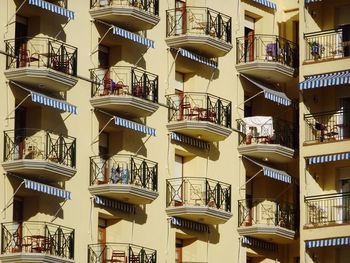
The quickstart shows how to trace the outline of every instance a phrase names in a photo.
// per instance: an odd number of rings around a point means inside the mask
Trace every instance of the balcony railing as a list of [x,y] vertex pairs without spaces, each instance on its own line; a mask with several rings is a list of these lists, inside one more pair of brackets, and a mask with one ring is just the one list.
[[292,42],[278,36],[272,35],[265,35],[258,34],[246,37],[241,37],[237,38],[236,42],[237,54],[237,64],[253,62],[277,62],[290,67],[294,68],[298,68],[298,50],[296,44]]
[[90,185],[113,184],[125,184],[138,186],[153,191],[157,191],[158,171],[158,164],[154,162],[137,157],[128,155],[117,155],[112,157],[102,156],[90,157]]
[[154,74],[148,72],[141,69],[130,67],[112,67],[108,69],[99,68],[90,70],[91,80],[93,81],[92,88],[92,97],[100,96],[115,95],[127,95],[129,94],[135,97],[137,97],[157,103],[158,101],[158,76]]
[[159,0],[90,0],[90,6],[91,8],[100,7],[112,6],[121,7],[133,7],[147,12],[153,15],[158,16],[159,16]]
[[169,108],[168,113],[168,117],[169,121],[197,120],[198,121],[207,121],[226,127],[231,128],[231,102],[213,95],[205,93],[195,93],[185,92],[187,93],[182,93],[170,95],[167,96],[167,103]]
[[247,226],[262,225],[273,226],[277,226],[285,228],[292,230],[296,230],[296,209],[291,204],[278,202],[280,201],[265,199],[247,199],[238,201],[239,215],[238,227]]
[[232,43],[231,34],[231,17],[228,16],[209,8],[199,7],[184,7],[168,10],[166,11],[167,23],[166,33],[167,37],[183,35],[190,34],[188,35],[209,36],[219,39],[228,43]]
[[50,68],[70,75],[77,76],[77,48],[60,41],[48,38],[35,37],[33,38],[25,37],[23,38],[18,38],[5,41],[7,55],[6,60],[6,65],[7,69],[16,68],[29,67],[33,66],[38,67]]
[[88,263],[96,263],[115,262],[132,263],[136,262],[151,263],[157,263],[157,251],[152,249],[147,248],[135,245],[123,243],[101,243],[99,244],[93,244],[88,246]]
[[69,228],[54,224],[45,222],[14,222],[1,224],[1,233],[2,237],[1,248],[1,254],[22,253],[41,253],[72,260],[74,259],[74,229]]
[[346,224],[350,222],[350,191],[345,193],[341,193],[329,194],[313,196],[305,197],[306,217],[306,225],[313,225],[315,226],[327,224]]
[[306,131],[305,138],[306,142],[314,141],[319,143],[323,142],[338,141],[344,140],[350,138],[350,111],[338,110],[340,111],[332,111],[316,113],[306,114],[304,115],[304,119],[306,124],[305,131]]
[[11,161],[28,159],[35,160],[47,160],[75,168],[76,164],[76,139],[74,138],[42,130],[30,129],[17,129],[17,130],[4,131],[4,162]]
[[186,206],[203,206],[210,207],[222,210],[229,212],[231,211],[231,185],[207,178],[185,177],[183,178],[179,178],[167,179],[167,207]]

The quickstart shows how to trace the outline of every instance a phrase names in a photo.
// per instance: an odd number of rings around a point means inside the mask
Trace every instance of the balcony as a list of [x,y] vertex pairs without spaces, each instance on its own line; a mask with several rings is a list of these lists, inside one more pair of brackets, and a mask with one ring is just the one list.
[[119,25],[126,29],[133,31],[138,31],[150,29],[157,25],[160,20],[159,13],[159,0],[150,0],[146,1],[142,0],[90,0],[90,14],[92,18],[101,20],[115,25]]
[[207,178],[193,177],[185,177],[181,178],[167,179],[167,195],[166,212],[168,216],[174,216],[207,224],[221,224],[226,222],[232,217],[231,210],[231,185]]
[[298,50],[296,44],[278,36],[272,35],[263,35],[257,34],[250,37],[241,37],[236,39],[237,59],[236,69],[240,73],[260,79],[275,82],[286,82],[291,81],[295,74],[298,66]]
[[92,85],[92,97],[90,101],[93,107],[120,113],[123,115],[133,117],[145,117],[151,115],[159,108],[158,101],[158,84],[159,86],[158,76],[140,69],[132,67],[112,67],[108,69],[99,68],[90,70]]
[[297,220],[296,210],[291,204],[278,202],[280,201],[265,199],[247,199],[238,201],[239,217],[238,231],[240,235],[248,236],[274,242],[283,244],[292,242],[294,238],[296,229]]
[[30,221],[21,223],[17,222],[5,223],[1,224],[2,232],[1,252],[0,261],[4,263],[24,262],[39,263],[50,263],[54,262],[61,263],[70,263],[74,262],[74,244],[75,236],[74,229],[67,228],[59,225],[45,222],[31,222]]
[[231,133],[231,102],[207,93],[191,93],[187,92],[167,96],[167,104],[169,108],[168,113],[168,118],[169,122],[167,125],[168,130],[172,132],[179,132],[186,135],[208,141],[220,141],[226,139]]
[[34,179],[39,178],[45,181],[65,181],[70,179],[76,172],[76,139],[74,138],[42,130],[30,129],[18,129],[18,130],[4,131],[4,160],[2,164],[5,171],[21,174],[25,175]]
[[32,38],[27,37],[8,40],[5,41],[6,51],[9,55],[6,56],[6,70],[4,73],[7,79],[27,84],[51,92],[67,91],[77,83],[78,79],[76,78],[77,72],[77,48],[66,44],[60,41],[48,38],[42,38],[38,37]]
[[[237,120],[238,130],[242,132],[239,134],[239,143],[238,150],[240,154],[259,159],[269,160],[275,162],[281,162],[283,163],[292,161],[298,145],[297,140],[297,133],[293,127],[292,123],[266,116],[256,116],[254,117],[249,117]],[[261,121],[261,125],[259,125],[259,121]]]
[[196,51],[210,58],[223,56],[229,52],[232,48],[231,31],[232,22],[230,17],[209,8],[199,7],[186,7],[168,10],[167,9],[166,16],[167,21],[166,36],[166,42],[169,47],[178,48],[184,48],[190,50]]
[[319,195],[306,197],[305,196],[306,217],[306,221],[305,228],[310,228],[328,226],[332,226],[348,224],[350,223],[350,191],[345,193],[339,193]]
[[139,262],[148,263],[157,263],[157,251],[153,249],[143,247],[131,244],[123,243],[112,243],[109,242],[105,243],[94,244],[88,245],[88,263],[99,263],[112,262],[135,263]]
[[148,204],[155,200],[158,196],[157,188],[158,174],[158,164],[154,162],[133,156],[127,155],[117,155],[112,157],[96,156],[90,158],[90,185],[89,190],[91,194],[118,200],[134,204]]

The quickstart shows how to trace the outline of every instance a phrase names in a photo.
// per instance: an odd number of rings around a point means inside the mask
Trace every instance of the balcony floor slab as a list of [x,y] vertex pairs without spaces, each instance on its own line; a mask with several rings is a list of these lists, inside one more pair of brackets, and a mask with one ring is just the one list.
[[27,262],[34,263],[74,263],[75,261],[73,260],[59,257],[41,253],[12,253],[10,254],[4,254],[0,255],[0,262],[5,263],[29,263]]
[[262,225],[258,225],[239,227],[238,229],[238,233],[243,236],[248,236],[257,238],[276,243],[282,244],[286,244],[290,243],[294,240],[295,232],[295,231],[285,228],[278,226],[268,225],[264,225],[260,224]]
[[238,152],[242,155],[244,155],[262,160],[267,159],[273,162],[279,162],[284,163],[292,161],[294,156],[295,151],[293,149],[283,146],[279,144],[250,144],[248,145],[240,145],[238,148]]

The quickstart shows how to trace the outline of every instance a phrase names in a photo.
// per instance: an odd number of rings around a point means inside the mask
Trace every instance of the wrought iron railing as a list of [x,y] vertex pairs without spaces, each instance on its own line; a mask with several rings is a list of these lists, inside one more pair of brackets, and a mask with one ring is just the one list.
[[167,95],[168,115],[168,120],[171,121],[196,120],[199,121],[208,121],[226,127],[231,128],[231,102],[222,98],[206,93],[185,92],[177,94]]
[[304,116],[305,124],[305,142],[315,142],[317,143],[335,141],[339,141],[347,139],[350,139],[350,111],[338,110],[340,111],[332,111],[316,113],[306,114]]
[[4,162],[27,159],[38,160],[47,160],[68,166],[75,168],[76,164],[76,140],[75,138],[62,135],[47,131],[34,129],[18,129],[16,130],[4,131]]
[[231,185],[211,179],[198,177],[185,177],[179,178],[167,179],[167,207],[182,206],[203,206],[210,207],[218,209],[229,212],[231,211]]
[[292,230],[296,230],[297,220],[297,211],[293,205],[288,203],[267,199],[246,199],[244,200],[239,200],[238,203],[239,218],[238,227],[259,225],[278,226]]
[[54,39],[38,37],[31,38],[29,37],[24,37],[22,38],[18,38],[5,41],[6,51],[9,55],[6,58],[6,65],[7,69],[13,68],[32,67],[43,67],[50,68],[70,75],[77,76],[77,48],[60,41]]
[[92,82],[92,97],[98,96],[117,95],[127,95],[127,94],[157,103],[158,101],[158,84],[159,86],[158,76],[138,68],[130,67],[124,67],[121,66],[117,67],[112,67],[108,69],[98,68],[90,70],[90,74]]
[[258,34],[246,37],[241,37],[237,38],[236,42],[237,54],[237,64],[253,62],[257,61],[260,62],[277,62],[293,68],[297,68],[299,63],[298,60],[298,49],[295,43],[278,36],[272,35],[265,35]]
[[43,222],[33,222],[29,221],[27,222],[13,222],[1,224],[1,254],[22,253],[43,253],[59,257],[74,260],[74,244],[75,234],[73,229],[51,223]]
[[190,34],[191,35],[205,35],[213,37],[221,40],[228,43],[232,43],[231,31],[232,21],[231,17],[228,16],[209,8],[199,7],[187,7],[172,9],[166,11],[167,23],[166,33],[167,37]]
[[91,8],[100,7],[112,6],[121,7],[131,7],[140,9],[154,15],[159,16],[159,0],[90,0],[90,6]]
[[107,243],[92,244],[88,246],[88,263],[96,263],[115,262],[132,263],[136,262],[149,263],[157,263],[157,251],[153,249],[143,247],[131,244],[123,243],[111,243],[107,242]]
[[134,185],[153,191],[157,191],[158,185],[158,163],[134,156],[128,155],[116,155],[111,157],[107,156],[98,156],[90,157],[90,185],[111,184],[125,184]]
[[350,221],[350,191],[345,193],[340,193],[320,195],[305,197],[306,217],[306,225],[310,225],[315,226],[329,224],[348,224]]

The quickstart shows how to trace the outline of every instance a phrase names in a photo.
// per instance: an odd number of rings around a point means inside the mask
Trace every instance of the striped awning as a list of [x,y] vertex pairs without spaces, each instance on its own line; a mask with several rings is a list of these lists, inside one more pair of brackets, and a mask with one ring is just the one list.
[[173,217],[171,219],[171,224],[175,226],[183,227],[189,229],[199,232],[208,232],[209,230],[209,229],[208,225],[192,221],[184,219]]
[[53,13],[61,15],[71,19],[74,19],[74,12],[66,9],[57,5],[47,2],[43,0],[30,0],[27,2],[31,5],[33,5],[49,11]]
[[131,204],[126,203],[115,200],[112,200],[110,199],[97,196],[95,196],[94,200],[97,205],[100,205],[109,208],[115,209],[123,212],[130,213],[134,213],[135,209],[135,207]]
[[264,6],[272,9],[275,10],[277,9],[277,5],[274,3],[270,1],[266,0],[252,0],[255,2]]
[[193,53],[181,48],[177,49],[178,48],[171,48],[171,50],[178,51],[181,56],[188,58],[197,62],[213,68],[217,68],[218,66],[218,65],[217,61],[214,60],[209,58],[203,57],[194,53]]
[[305,4],[307,4],[316,2],[320,2],[323,0],[305,0]]
[[324,163],[329,162],[339,161],[344,160],[349,160],[350,158],[350,152],[345,152],[343,153],[337,153],[333,154],[323,155],[316,156],[306,157],[307,163],[308,165]]
[[208,149],[209,147],[209,143],[205,141],[195,138],[181,134],[173,132],[169,134],[171,135],[170,136],[171,140],[187,144],[194,147],[204,149]]
[[62,100],[55,99],[39,93],[33,92],[31,92],[31,97],[32,101],[38,103],[64,111],[75,114],[77,114],[77,107]]
[[71,198],[71,192],[44,184],[29,180],[25,179],[24,180],[24,184],[26,189],[28,189],[44,193],[50,195],[62,198],[68,200],[72,199]]
[[263,90],[264,94],[264,97],[267,99],[286,106],[290,106],[292,103],[292,101],[287,97],[285,93],[277,91],[274,90],[269,88],[268,85],[254,79],[246,76],[242,74],[243,77],[252,83],[256,86]]
[[326,87],[339,85],[350,84],[350,70],[345,70],[347,71],[342,71],[330,73],[321,74],[317,75],[306,76],[304,81],[300,82],[299,85],[299,90],[303,90],[310,89]]
[[123,29],[116,26],[113,26],[113,34],[117,35],[122,37],[133,41],[140,44],[148,47],[149,48],[155,48],[155,42],[142,36],[131,32]]
[[258,239],[250,237],[243,236],[242,238],[241,236],[241,242],[243,246],[253,247],[266,250],[275,251],[279,248],[278,247],[276,244],[265,241]]
[[138,123],[125,119],[116,116],[114,117],[115,121],[115,124],[119,126],[137,131],[148,135],[155,136],[156,136],[156,130],[153,128],[146,126],[142,124]]
[[305,241],[305,247],[308,248],[328,247],[333,246],[337,246],[350,245],[350,237],[340,237],[338,238],[325,239],[313,240]]

